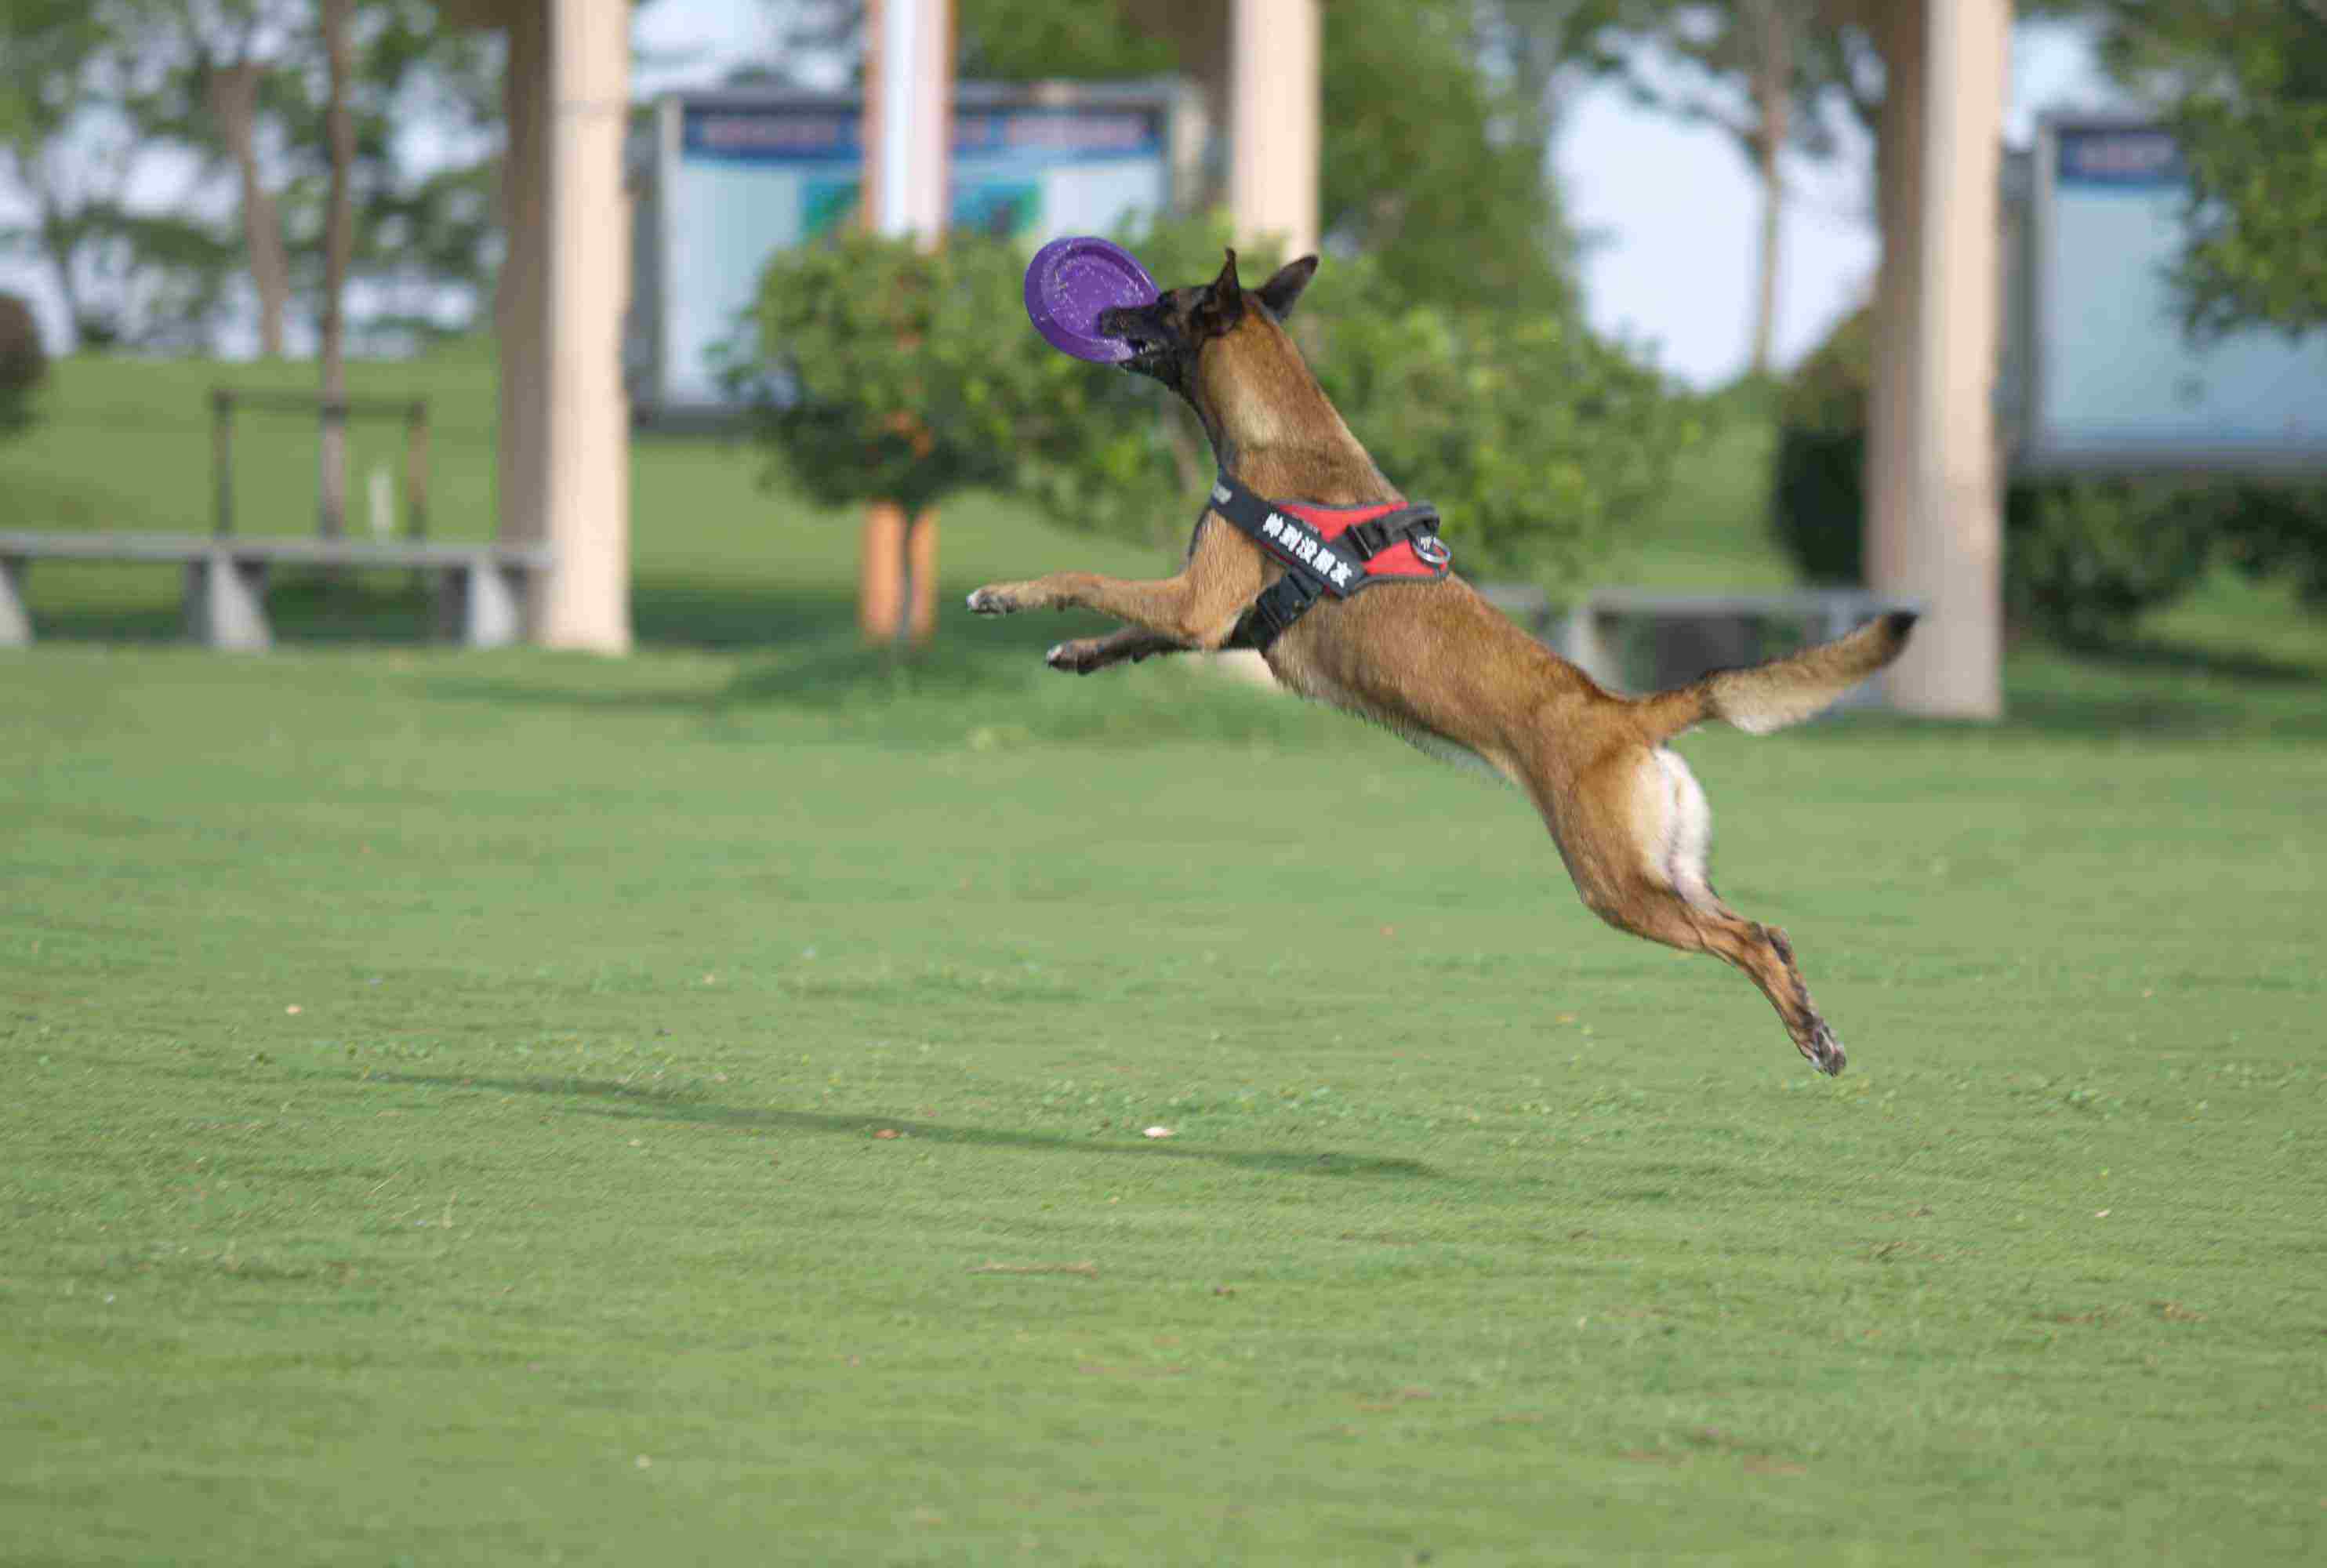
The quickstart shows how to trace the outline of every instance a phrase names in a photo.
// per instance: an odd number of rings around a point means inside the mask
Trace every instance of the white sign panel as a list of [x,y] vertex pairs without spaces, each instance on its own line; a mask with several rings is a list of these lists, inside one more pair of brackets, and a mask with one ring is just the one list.
[[2056,120],[2044,125],[2035,150],[2033,203],[2029,238],[2032,287],[2026,423],[2015,462],[2027,469],[2209,469],[2262,471],[2327,465],[2327,332],[2293,340],[2272,329],[2245,329],[2194,341],[2186,332],[2167,275],[2187,241],[2188,184],[2174,138],[2155,126]]

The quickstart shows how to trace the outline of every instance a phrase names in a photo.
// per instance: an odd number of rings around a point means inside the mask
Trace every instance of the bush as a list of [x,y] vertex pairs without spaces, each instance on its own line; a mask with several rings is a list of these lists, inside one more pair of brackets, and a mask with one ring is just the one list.
[[2285,575],[2293,579],[2302,601],[2314,611],[2327,612],[2327,488],[2293,484],[2274,486],[2252,484],[2238,487],[2228,499],[2221,514],[2219,539],[2228,557],[2243,574],[2255,578]]
[[[2202,576],[2215,544],[2231,531],[2239,506],[2236,488],[2145,479],[2026,479],[2008,481],[2003,501],[2006,613],[2066,641],[2093,641],[2121,632],[2136,614],[2177,598]],[[1773,476],[1772,528],[1779,542],[1806,577],[1815,582],[1855,583],[1864,581],[1864,471],[1873,344],[1871,313],[1863,310],[1844,321],[1792,376],[1782,400]],[[2304,513],[2283,501],[2252,506],[2248,554],[2255,570],[2274,569],[2291,553],[2287,541],[2312,537],[2303,518],[2327,518],[2327,511]]]
[[2095,643],[2121,633],[2141,611],[2172,602],[2200,580],[2208,565],[2220,508],[2220,493],[2195,486],[2124,479],[2020,481],[2007,486],[2005,500],[2005,587],[2007,613],[2042,627],[2064,643]]
[[[1178,402],[1145,379],[1104,372],[1051,350],[1020,309],[1024,254],[1008,242],[958,234],[936,255],[863,235],[777,256],[767,269],[748,331],[731,350],[736,385],[758,385],[775,465],[823,503],[889,496],[917,507],[966,484],[991,485],[1028,498],[1061,525],[1164,546],[1185,540],[1213,470],[1201,432]],[[1327,390],[1385,471],[1411,495],[1438,503],[1463,571],[1529,576],[1556,590],[1602,555],[1620,519],[1659,492],[1688,421],[1655,374],[1566,315],[1459,313],[1401,298],[1378,270],[1362,260],[1328,262],[1293,322]],[[1226,233],[1217,221],[1192,219],[1150,226],[1119,237],[1167,288],[1212,277]],[[1257,247],[1238,254],[1247,285],[1263,281],[1279,258]]]
[[46,362],[35,321],[26,302],[15,295],[0,294],[0,436],[23,430],[33,421],[32,393],[45,377]]
[[1780,399],[1771,522],[1778,541],[1806,578],[1815,583],[1854,584],[1863,582],[1863,481],[1872,354],[1872,312],[1863,309],[1844,320],[1790,377]]
[[1604,559],[1622,521],[1656,502],[1669,481],[1674,457],[1696,433],[1696,417],[1650,368],[1590,333],[1578,313],[1460,311],[1401,297],[1381,272],[1362,259],[1327,264],[1294,315],[1295,332],[1327,392],[1385,472],[1408,494],[1437,504],[1459,568],[1467,575],[1530,578],[1557,597]]

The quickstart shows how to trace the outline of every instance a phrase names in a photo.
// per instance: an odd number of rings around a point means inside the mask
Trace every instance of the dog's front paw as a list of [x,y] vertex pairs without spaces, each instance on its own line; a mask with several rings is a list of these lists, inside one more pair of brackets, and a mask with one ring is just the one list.
[[976,590],[967,596],[967,606],[972,613],[981,615],[998,615],[1009,613],[1019,607],[1013,597],[1005,590],[997,586],[988,585]]
[[1052,646],[1044,655],[1044,662],[1050,668],[1086,676],[1101,667],[1098,639],[1079,639]]

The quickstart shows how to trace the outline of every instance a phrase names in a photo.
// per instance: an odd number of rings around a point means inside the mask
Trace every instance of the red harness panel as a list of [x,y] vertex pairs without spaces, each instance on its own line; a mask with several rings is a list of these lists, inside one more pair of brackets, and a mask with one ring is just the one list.
[[[1407,504],[1403,498],[1391,503],[1350,509],[1335,509],[1294,502],[1276,503],[1276,509],[1297,516],[1313,527],[1327,540],[1336,539],[1350,527],[1402,509]],[[1412,540],[1399,541],[1364,562],[1367,577],[1434,577],[1443,574],[1443,569],[1425,563],[1417,555]]]

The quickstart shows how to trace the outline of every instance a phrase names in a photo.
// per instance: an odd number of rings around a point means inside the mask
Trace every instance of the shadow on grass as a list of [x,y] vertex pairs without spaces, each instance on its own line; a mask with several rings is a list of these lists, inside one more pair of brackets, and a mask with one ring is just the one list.
[[2074,648],[2075,657],[2097,665],[2126,670],[2183,674],[2265,685],[2315,685],[2327,681],[2327,666],[2277,658],[2257,652],[2197,648],[2153,639]]
[[1113,624],[1097,617],[1033,616],[1011,622],[975,621],[965,611],[946,613],[931,646],[902,653],[861,643],[852,600],[844,593],[809,589],[732,590],[697,584],[641,587],[634,598],[634,624],[641,648],[729,652],[743,656],[724,685],[659,691],[546,684],[533,675],[435,675],[424,683],[431,694],[460,699],[619,708],[654,706],[716,710],[733,706],[773,706],[820,714],[855,709],[889,697],[913,697],[948,703],[1069,679],[1042,667],[1042,651],[1063,637],[1089,634]]
[[[309,572],[278,572],[265,595],[269,626],[277,645],[408,647],[431,641],[435,606],[425,586],[403,571],[378,570],[332,575]],[[117,569],[169,577],[168,601],[79,605],[54,611],[35,607],[35,631],[40,641],[164,644],[189,640],[183,609],[177,600],[179,567],[132,566]]]
[[[611,1081],[574,1078],[502,1078],[375,1072],[349,1075],[360,1082],[538,1096],[577,1102],[571,1107],[587,1115],[726,1126],[755,1127],[857,1137],[883,1129],[930,1142],[1087,1154],[1121,1154],[1164,1160],[1198,1160],[1245,1169],[1293,1174],[1435,1179],[1439,1172],[1419,1161],[1327,1153],[1315,1154],[1213,1149],[1151,1142],[1089,1140],[1014,1130],[970,1127],[864,1114],[834,1114],[779,1109],[752,1109],[688,1101]],[[588,1101],[614,1101],[612,1106],[591,1105]]]

